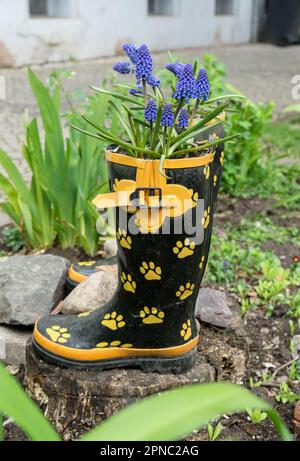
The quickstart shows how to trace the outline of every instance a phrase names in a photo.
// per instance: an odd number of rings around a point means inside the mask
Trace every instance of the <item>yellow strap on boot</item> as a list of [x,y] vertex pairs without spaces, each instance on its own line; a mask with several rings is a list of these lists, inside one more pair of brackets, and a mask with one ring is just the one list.
[[[129,212],[136,213],[136,224],[143,232],[152,232],[160,228],[166,217],[175,217],[180,216],[185,213],[194,206],[190,191],[186,187],[176,184],[167,184],[166,177],[160,174],[159,168],[160,160],[148,160],[138,159],[121,154],[106,152],[106,159],[111,162],[133,167],[137,168],[136,181],[123,179],[116,183],[115,192],[113,192],[96,196],[92,203],[100,210],[115,207],[127,207]],[[212,162],[214,158],[214,153],[200,157],[185,159],[168,159],[164,161],[163,170],[177,168],[190,168],[207,165]],[[138,200],[133,200],[132,198],[138,190]]]

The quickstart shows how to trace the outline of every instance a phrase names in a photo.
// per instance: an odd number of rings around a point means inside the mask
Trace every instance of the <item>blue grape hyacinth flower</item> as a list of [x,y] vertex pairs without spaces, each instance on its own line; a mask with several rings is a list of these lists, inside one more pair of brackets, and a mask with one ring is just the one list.
[[160,83],[159,79],[158,79],[152,75],[153,67],[153,62],[152,57],[148,48],[145,44],[139,48],[137,52],[136,67],[136,72],[137,84],[140,85],[141,81],[145,81],[153,87],[159,87]]
[[195,95],[197,99],[201,100],[203,98],[205,102],[206,101],[207,101],[209,96],[210,90],[210,85],[207,73],[205,69],[201,69],[199,72],[198,76],[195,83]]
[[185,65],[184,64],[180,62],[175,62],[177,63],[172,63],[168,64],[165,66],[167,70],[171,71],[176,77],[180,78],[184,69]]
[[169,103],[163,107],[161,122],[161,126],[168,128],[172,127],[174,123],[174,116],[172,110],[172,105]]
[[148,79],[147,82],[150,86],[155,87],[159,87],[160,85],[160,80],[154,76],[151,75]]
[[125,61],[120,61],[113,67],[113,71],[114,70],[119,73],[125,75],[130,73],[131,71],[132,73],[132,68],[130,63]]
[[138,88],[134,89],[134,88],[129,90],[129,94],[136,96],[137,95],[141,95],[143,94],[143,90],[141,86],[140,85],[136,87]]
[[157,106],[154,100],[152,98],[148,103],[147,105],[144,113],[145,119],[148,122],[153,123],[156,121],[157,113]]
[[123,49],[126,54],[132,63],[133,64],[135,65],[137,60],[138,47],[133,43],[128,43],[123,46]]
[[180,75],[179,80],[176,86],[176,90],[174,94],[174,98],[177,99],[185,99],[186,103],[188,103],[190,98],[195,98],[195,81],[194,72],[193,68],[191,64],[186,64],[188,65],[185,65],[183,70],[181,74]]
[[180,128],[186,128],[188,126],[189,122],[189,114],[187,109],[185,108],[183,108],[180,113],[178,119],[178,124]]

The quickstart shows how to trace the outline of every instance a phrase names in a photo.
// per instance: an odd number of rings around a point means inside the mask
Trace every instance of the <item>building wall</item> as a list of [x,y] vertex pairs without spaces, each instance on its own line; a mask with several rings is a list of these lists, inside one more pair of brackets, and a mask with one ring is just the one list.
[[252,25],[252,5],[254,0],[234,0],[235,12],[234,16],[215,16],[215,0],[174,0],[176,14],[172,16],[148,16],[148,0],[61,0],[66,3],[61,14],[70,16],[61,18],[29,17],[29,0],[0,0],[0,66],[1,64],[1,54],[16,65],[67,60],[71,58],[83,59],[115,55],[120,51],[121,44],[127,41],[133,41],[139,43],[147,43],[153,51],[187,47],[193,47],[218,43],[242,43],[251,41]]

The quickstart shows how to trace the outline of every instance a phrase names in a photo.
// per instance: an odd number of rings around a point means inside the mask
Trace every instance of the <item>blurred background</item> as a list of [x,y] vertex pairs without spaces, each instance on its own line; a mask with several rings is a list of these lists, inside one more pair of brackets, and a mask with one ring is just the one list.
[[72,59],[88,59],[114,55],[120,52],[121,46],[126,41],[146,42],[153,51],[223,44],[237,44],[261,41],[270,41],[277,44],[284,45],[299,42],[299,18],[300,2],[296,0],[287,0],[283,2],[279,0],[145,0],[91,0],[87,2],[82,0],[0,0],[0,66],[17,66],[29,64],[62,61]]

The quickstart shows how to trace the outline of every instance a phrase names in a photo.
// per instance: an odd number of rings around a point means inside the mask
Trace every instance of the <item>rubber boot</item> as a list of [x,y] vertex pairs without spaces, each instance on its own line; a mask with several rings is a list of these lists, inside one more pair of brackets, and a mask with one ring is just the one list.
[[[198,340],[194,311],[196,300],[207,262],[212,228],[212,219],[224,155],[220,145],[216,153],[188,159],[164,160],[164,177],[159,173],[159,161],[143,160],[112,152],[107,152],[112,193],[94,200],[99,209],[113,205],[116,210],[116,225],[118,244],[119,287],[112,300],[104,306],[91,313],[66,316],[47,316],[38,320],[35,326],[33,343],[39,354],[48,361],[61,366],[90,369],[103,369],[134,366],[147,372],[182,373],[190,369],[195,363]],[[184,226],[186,222],[195,224],[194,233],[187,233]],[[203,199],[204,207],[199,216],[197,199]],[[181,211],[178,204],[185,204]]]
[[92,275],[102,268],[100,267],[104,265],[112,265],[117,263],[117,259],[114,255],[113,257],[105,259],[94,260],[84,261],[76,263],[70,265],[67,276],[67,285],[69,292],[73,290],[77,285],[85,281]]

